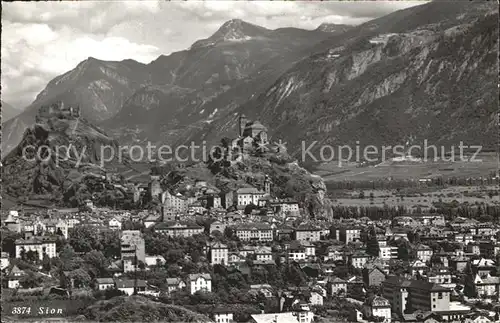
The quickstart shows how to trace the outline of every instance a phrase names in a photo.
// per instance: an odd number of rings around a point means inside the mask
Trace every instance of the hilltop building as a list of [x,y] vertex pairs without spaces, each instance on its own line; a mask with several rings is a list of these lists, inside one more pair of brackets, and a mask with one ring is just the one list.
[[44,106],[40,107],[36,117],[36,122],[40,122],[43,119],[51,118],[56,117],[75,118],[79,118],[81,114],[80,107],[67,106],[61,101],[60,101],[48,106]]
[[232,141],[232,148],[238,147],[245,151],[250,149],[255,146],[259,146],[268,144],[268,139],[267,128],[258,121],[252,121],[247,118],[244,114],[241,114],[238,119],[238,137]]

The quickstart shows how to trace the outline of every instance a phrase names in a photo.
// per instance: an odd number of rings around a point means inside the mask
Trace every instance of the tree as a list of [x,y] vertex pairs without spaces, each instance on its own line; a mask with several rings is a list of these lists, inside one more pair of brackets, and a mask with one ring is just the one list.
[[19,280],[19,284],[24,288],[34,288],[39,286],[42,281],[42,277],[38,275],[32,271],[26,271],[26,275],[24,276]]
[[101,251],[93,250],[92,251],[86,254],[83,259],[90,267],[91,268],[89,268],[92,273],[94,277],[99,277],[105,274],[106,273],[106,269],[109,264],[108,260],[107,259]]
[[400,244],[398,247],[398,259],[405,261],[408,261],[410,257],[409,256],[409,251],[407,246],[405,245],[407,244]]
[[47,254],[45,253],[44,252],[42,263],[42,267],[43,271],[48,272],[50,272],[51,268],[51,261]]
[[78,226],[73,228],[69,235],[70,237],[69,242],[76,252],[89,252],[93,250],[98,250],[102,249],[102,245],[100,244],[97,230],[96,230],[90,226]]
[[253,203],[249,203],[251,204],[246,205],[244,211],[245,214],[248,215],[252,213],[252,212],[256,207]]
[[29,250],[26,254],[26,260],[28,261],[35,262],[39,260],[39,255],[38,251]]

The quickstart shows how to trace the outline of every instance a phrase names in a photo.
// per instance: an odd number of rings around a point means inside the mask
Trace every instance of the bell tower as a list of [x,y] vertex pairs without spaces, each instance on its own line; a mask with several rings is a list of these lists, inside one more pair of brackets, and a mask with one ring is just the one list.
[[264,188],[265,194],[270,195],[271,191],[271,183],[270,179],[268,175],[267,174],[264,182]]
[[243,114],[240,114],[239,119],[239,137],[242,137],[244,132],[245,127],[248,121],[247,117]]

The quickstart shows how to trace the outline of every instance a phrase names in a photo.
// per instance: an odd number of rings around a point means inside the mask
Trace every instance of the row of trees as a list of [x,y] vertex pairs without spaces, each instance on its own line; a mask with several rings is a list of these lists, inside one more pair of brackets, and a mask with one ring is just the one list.
[[374,189],[385,190],[389,189],[414,188],[437,187],[450,186],[472,186],[491,185],[495,185],[499,183],[495,173],[489,175],[481,178],[459,177],[448,177],[450,178],[437,177],[428,182],[420,183],[418,179],[385,179],[357,181],[347,181],[349,180],[342,181],[328,182],[327,186],[328,190],[336,190],[341,189],[345,190],[368,189]]
[[497,222],[500,217],[500,206],[494,205],[470,205],[455,203],[435,203],[435,207],[430,208],[424,212],[420,207],[410,209],[404,206],[389,206],[387,205],[383,207],[375,206],[360,207],[356,206],[342,206],[336,205],[331,207],[331,219],[360,218],[366,217],[372,220],[391,220],[395,217],[416,214],[440,214],[444,215],[446,220],[451,221],[458,217],[470,218],[479,220],[483,222],[489,221],[493,221]]

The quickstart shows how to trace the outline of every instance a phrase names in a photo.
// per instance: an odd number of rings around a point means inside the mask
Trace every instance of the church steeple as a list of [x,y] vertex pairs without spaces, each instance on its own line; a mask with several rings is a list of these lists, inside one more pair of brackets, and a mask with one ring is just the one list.
[[242,137],[244,132],[245,127],[248,121],[247,117],[243,114],[240,114],[239,117],[239,137]]

